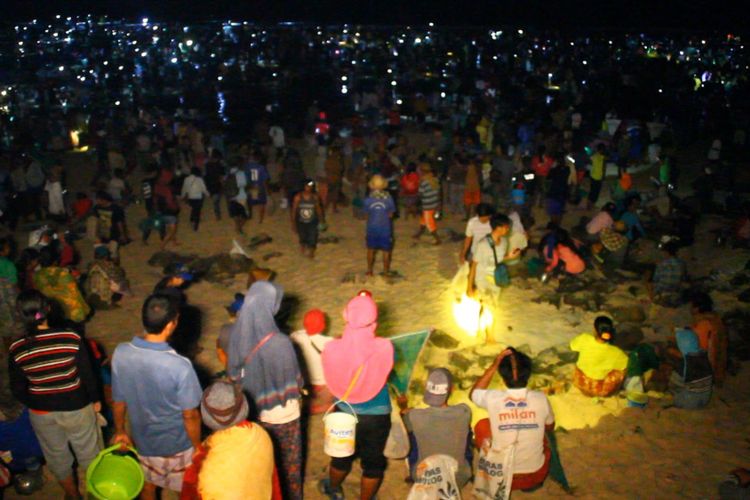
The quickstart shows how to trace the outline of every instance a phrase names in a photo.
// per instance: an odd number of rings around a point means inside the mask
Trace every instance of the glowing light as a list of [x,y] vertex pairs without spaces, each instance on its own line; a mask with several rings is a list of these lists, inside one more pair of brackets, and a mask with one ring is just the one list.
[[115,100],[115,105],[118,106],[122,103],[118,100],[116,102]]
[[453,304],[453,314],[457,325],[471,337],[476,337],[480,331],[487,331],[492,325],[494,319],[491,311],[487,307],[483,307],[480,302],[465,295],[462,295],[461,299]]
[[177,62],[178,61],[176,57],[172,57],[170,60],[171,63],[176,64]]
[[441,92],[440,95],[441,98],[445,98],[446,97],[446,93],[445,92]]
[[392,74],[393,70],[390,68],[388,68],[387,71],[388,74]]
[[348,79],[348,77],[344,75],[345,76],[341,76],[341,81],[342,81],[346,82]]
[[78,130],[70,130],[69,135],[72,147],[76,148],[79,146],[80,142],[80,136],[79,138],[80,131]]
[[63,67],[65,66],[59,66],[58,69],[60,72],[63,72],[65,68]]
[[0,96],[4,96],[3,97],[7,96],[7,92],[6,90],[2,90],[1,92],[0,90]]
[[396,102],[397,105],[402,105],[403,103],[404,102],[400,99],[399,98]]
[[146,26],[148,24],[149,20],[147,17],[143,17],[145,18],[142,18],[142,25]]
[[391,82],[391,86],[394,86],[394,88],[397,84],[396,80],[392,80]]
[[346,85],[342,85],[341,89],[341,93],[343,94],[347,94],[348,93],[348,89]]
[[193,44],[194,43],[192,39],[189,39],[185,42],[188,47],[191,47]]
[[141,57],[147,57],[147,53],[148,52],[144,51],[140,53]]

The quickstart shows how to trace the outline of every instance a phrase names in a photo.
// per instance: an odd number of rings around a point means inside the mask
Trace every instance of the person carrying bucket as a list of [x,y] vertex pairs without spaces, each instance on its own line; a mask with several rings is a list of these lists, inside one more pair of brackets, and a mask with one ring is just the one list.
[[[373,498],[381,485],[387,462],[384,451],[391,425],[391,403],[387,388],[387,380],[394,363],[394,349],[392,343],[386,339],[377,338],[376,333],[378,312],[377,306],[369,293],[364,290],[348,302],[343,314],[346,324],[342,337],[327,344],[323,351],[322,357],[324,374],[331,393],[343,403],[337,406],[344,412],[330,413],[325,418],[327,434],[327,451],[333,456],[329,470],[329,478],[320,481],[319,488],[321,493],[332,499],[343,499],[341,485],[351,470],[354,459],[357,455],[361,461],[362,473],[360,498],[366,500]],[[335,448],[335,433],[340,432],[344,434],[351,432],[351,417],[348,426],[336,426],[334,421],[353,415],[355,423],[354,433],[355,445],[342,453],[331,453],[331,448]]]

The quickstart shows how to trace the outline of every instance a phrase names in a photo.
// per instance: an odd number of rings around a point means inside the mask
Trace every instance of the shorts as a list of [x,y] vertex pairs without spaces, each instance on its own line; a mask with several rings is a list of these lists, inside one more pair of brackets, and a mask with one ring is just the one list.
[[437,226],[435,218],[436,209],[430,210],[423,210],[420,221],[420,225],[426,226],[429,231],[433,233],[437,231]]
[[481,191],[472,191],[466,190],[464,193],[464,205],[478,205],[481,201]]
[[267,205],[267,194],[265,189],[259,189],[255,195],[255,197],[252,197],[252,189],[248,196],[248,204],[252,206]]
[[318,222],[316,221],[308,223],[303,223],[298,221],[296,224],[300,245],[307,248],[316,248],[318,239]]
[[393,238],[392,233],[378,232],[368,232],[366,236],[366,244],[368,249],[388,251],[391,251],[393,247]]
[[191,448],[167,457],[153,456],[140,456],[139,460],[145,476],[146,481],[159,487],[170,490],[180,492],[182,489],[183,476],[187,468],[191,465],[194,450],[191,446]]
[[231,218],[247,218],[248,216],[245,206],[236,201],[232,200],[229,203],[228,211]]
[[389,413],[388,415],[358,415],[358,422],[356,426],[356,435],[355,454],[349,457],[337,458],[332,458],[331,467],[347,473],[351,470],[353,462],[356,457],[360,457],[363,477],[377,479],[383,477],[388,462],[384,454],[384,450],[391,426],[391,418]]

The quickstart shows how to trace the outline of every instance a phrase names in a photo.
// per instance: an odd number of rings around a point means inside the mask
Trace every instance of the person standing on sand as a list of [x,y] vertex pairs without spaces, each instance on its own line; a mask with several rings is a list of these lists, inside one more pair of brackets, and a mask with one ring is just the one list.
[[201,214],[204,199],[210,198],[210,194],[201,175],[201,170],[197,167],[193,167],[190,174],[183,182],[181,193],[181,197],[187,201],[191,209],[190,216],[190,221],[195,232],[199,229]]
[[325,221],[325,215],[320,199],[315,191],[315,181],[308,179],[302,192],[295,195],[292,207],[292,213],[295,215],[292,223],[292,230],[298,235],[302,254],[312,259],[314,256],[317,244],[319,231],[318,227],[319,223]]
[[[322,355],[324,375],[332,395],[350,403],[357,417],[355,455],[348,457],[331,459],[328,478],[321,480],[318,485],[319,491],[331,499],[343,499],[342,484],[351,470],[355,456],[360,457],[362,472],[360,487],[360,499],[369,500],[375,496],[382,482],[387,463],[384,451],[391,425],[391,401],[388,393],[387,380],[394,363],[394,348],[391,342],[376,336],[378,312],[376,304],[368,292],[363,291],[348,302],[344,311],[345,327],[342,337],[327,343]],[[350,406],[342,404],[339,409],[346,412],[351,412]]]
[[520,255],[520,249],[511,250],[508,239],[511,229],[511,221],[505,214],[494,214],[490,219],[491,233],[482,239],[477,246],[476,253],[472,258],[469,270],[467,293],[468,297],[473,297],[477,290],[484,293],[498,293],[499,288],[494,279],[495,268],[507,260],[514,259]]
[[468,261],[471,262],[471,256],[476,254],[476,250],[482,239],[491,233],[492,229],[490,225],[490,219],[494,212],[492,206],[481,202],[476,209],[476,215],[468,220],[466,227],[464,243],[459,258],[459,262],[463,264]]
[[439,245],[441,241],[437,233],[437,225],[435,216],[440,203],[440,183],[433,173],[432,168],[428,163],[422,163],[419,168],[421,178],[418,191],[421,204],[421,209],[420,230],[414,235],[414,239],[419,239],[426,229],[433,238],[435,245]]
[[244,391],[251,397],[260,423],[270,435],[275,445],[276,459],[284,497],[288,500],[301,500],[303,496],[303,462],[301,424],[301,390],[303,382],[293,345],[289,337],[281,332],[273,317],[278,313],[283,297],[283,289],[269,281],[257,281],[247,291],[239,313],[230,333],[227,372],[232,379],[240,382]]
[[[156,293],[147,298],[142,309],[143,336],[135,336],[131,342],[118,345],[113,354],[112,367],[112,390],[115,433],[111,442],[125,446],[137,446],[146,482],[139,498],[147,500],[156,499],[157,488],[181,492],[184,470],[191,462],[194,451],[200,444],[200,430],[201,418],[199,409],[202,393],[197,376],[189,360],[175,352],[167,342],[177,326],[179,319],[179,303],[170,296]],[[126,417],[130,421],[129,432],[125,430]]]
[[85,476],[85,471],[102,447],[101,436],[97,423],[96,412],[101,410],[98,382],[90,362],[87,350],[80,336],[74,330],[49,328],[48,319],[50,306],[48,301],[39,291],[29,290],[19,294],[17,302],[18,313],[27,333],[9,346],[8,367],[11,391],[14,397],[30,409],[30,420],[43,451],[48,469],[55,477],[64,491],[66,499],[81,499],[73,474],[74,454],[79,466],[79,477]]
[[372,277],[376,251],[383,251],[383,274],[387,276],[390,272],[390,268],[393,244],[393,238],[392,219],[395,213],[395,205],[391,196],[386,190],[388,183],[382,176],[376,174],[370,180],[368,185],[371,190],[370,195],[364,201],[364,208],[367,218],[366,234],[367,256],[367,275]]

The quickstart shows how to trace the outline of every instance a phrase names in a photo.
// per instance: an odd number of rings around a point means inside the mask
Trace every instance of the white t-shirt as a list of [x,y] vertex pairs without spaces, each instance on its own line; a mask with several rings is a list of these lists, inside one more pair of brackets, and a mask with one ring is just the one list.
[[546,395],[539,391],[531,391],[524,389],[490,390],[475,390],[472,395],[472,400],[477,406],[487,409],[490,421],[494,449],[501,449],[513,444],[518,436],[518,444],[515,452],[514,473],[534,473],[544,465],[544,444],[545,425],[550,425],[554,423],[554,415]]
[[491,233],[491,227],[489,221],[482,223],[477,215],[473,217],[470,218],[466,225],[465,237],[472,237],[471,253],[472,255],[476,254],[477,247],[480,241],[489,234]]
[[472,256],[472,261],[477,263],[474,283],[477,288],[484,291],[489,290],[495,287],[494,281],[495,263],[495,255],[497,256],[497,264],[501,263],[504,259],[508,251],[508,238],[502,237],[500,243],[496,245],[494,249],[495,253],[493,255],[493,249],[485,236],[479,240],[479,244],[476,248],[476,253]]
[[61,184],[59,181],[47,181],[44,188],[48,196],[49,206],[48,208],[50,213],[56,215],[61,215],[65,214],[65,209]]
[[269,135],[272,140],[274,148],[283,148],[285,145],[285,137],[284,132],[282,128],[278,126],[272,126],[269,130]]
[[114,201],[120,201],[124,192],[126,188],[126,184],[124,180],[120,178],[114,177],[108,183],[107,191]]
[[299,330],[290,334],[291,340],[298,346],[302,353],[307,371],[310,378],[309,382],[313,385],[326,385],[323,369],[321,354],[326,344],[334,339],[333,338],[320,334],[309,336],[305,330]]
[[299,399],[292,399],[287,401],[285,405],[279,405],[274,407],[270,410],[261,411],[259,418],[260,421],[268,424],[277,425],[285,424],[293,421],[297,419],[301,416],[300,405]]
[[245,189],[247,185],[247,178],[244,172],[233,168],[229,175],[236,175],[237,185],[239,190],[237,195],[232,200],[244,205],[247,199],[247,194]]

